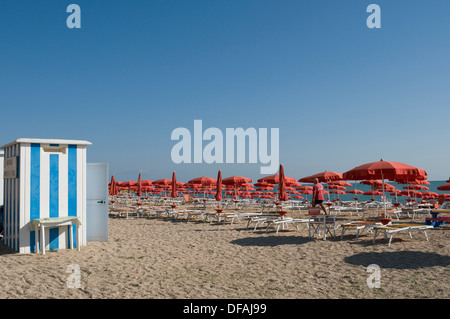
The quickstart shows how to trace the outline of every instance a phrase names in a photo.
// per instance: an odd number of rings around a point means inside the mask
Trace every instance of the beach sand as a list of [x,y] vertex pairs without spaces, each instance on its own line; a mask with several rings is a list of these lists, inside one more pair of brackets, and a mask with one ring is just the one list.
[[[365,233],[356,241],[354,231],[348,232],[344,239],[309,239],[306,225],[300,225],[298,230],[292,226],[285,230],[265,232],[265,228],[247,230],[245,220],[230,225],[204,222],[149,218],[117,218],[109,217],[109,242],[90,242],[80,249],[52,251],[45,254],[19,254],[0,244],[0,279],[2,283],[0,298],[71,298],[94,299],[116,298],[135,299],[145,298],[156,299],[192,299],[205,298],[221,299],[248,298],[252,299],[399,298],[403,299],[420,298],[450,298],[450,226],[427,230],[430,241],[426,241],[422,232],[415,232],[412,239],[405,233],[395,235],[390,248],[386,244],[381,234],[373,245],[372,234]],[[368,288],[367,279],[370,275],[366,268],[372,264],[380,265],[380,288]],[[80,288],[69,288],[67,282],[71,275],[67,268],[74,264],[80,267]],[[355,219],[359,216],[338,215],[339,221]],[[291,212],[287,216],[306,217],[305,213]]]

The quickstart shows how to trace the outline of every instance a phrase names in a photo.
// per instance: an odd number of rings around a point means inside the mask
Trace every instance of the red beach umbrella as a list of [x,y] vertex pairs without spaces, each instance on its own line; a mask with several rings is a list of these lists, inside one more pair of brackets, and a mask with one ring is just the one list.
[[364,192],[360,190],[356,189],[352,189],[348,190],[344,193],[351,194],[363,194]]
[[149,180],[142,180],[141,183],[142,186],[151,186],[153,183],[153,181]]
[[178,197],[177,191],[177,187],[176,176],[175,172],[173,172],[172,179],[172,184],[171,197],[174,198]]
[[246,183],[252,183],[252,179],[240,176],[233,176],[223,179],[223,184],[228,185],[236,185]]
[[195,178],[187,182],[190,184],[194,184],[209,185],[216,184],[217,182],[217,180],[213,178],[202,176],[204,177],[201,177]]
[[158,180],[153,182],[154,185],[161,187],[168,186],[172,184],[172,180],[170,179],[160,179]]
[[441,185],[436,188],[439,190],[450,190],[450,183],[446,183],[446,184]]
[[[396,162],[379,160],[381,161],[364,164],[356,167],[344,173],[342,178],[345,180],[365,180],[382,179],[383,188],[383,194],[384,192],[384,179],[392,180],[407,179],[405,180],[412,179],[425,180],[427,176],[426,172],[422,169],[417,168],[407,164]],[[386,204],[385,199],[383,199],[384,205],[384,214],[386,214]]]
[[115,194],[116,196],[118,191],[117,189],[117,185],[114,178],[114,175],[112,175],[110,185],[110,190],[109,195],[114,196]]
[[[274,184],[279,184],[280,180],[280,175],[276,174],[277,175],[272,175],[268,176],[258,179],[258,182],[264,182]],[[291,177],[285,176],[285,181],[286,185],[289,185],[297,182],[297,180],[296,179]]]
[[142,186],[141,179],[141,175],[140,173],[138,177],[137,188],[137,196],[142,196]]
[[216,201],[222,201],[222,174],[220,170],[219,170],[218,174],[216,190],[216,194],[215,197]]
[[281,201],[285,201],[287,200],[286,189],[286,182],[285,178],[283,165],[280,165],[280,167],[279,172],[280,170],[279,179],[279,200]]
[[347,186],[345,187],[351,186],[353,185],[345,181],[341,180],[334,180],[329,183],[330,189],[332,185]]
[[309,176],[302,178],[298,180],[299,182],[312,183],[313,183],[315,178],[316,178],[322,183],[326,183],[337,180],[342,180],[343,178],[343,174],[335,172],[331,172],[326,171],[319,173]]
[[348,180],[383,179],[395,180],[404,179],[426,179],[427,175],[425,171],[407,164],[397,162],[381,160],[377,162],[373,162],[361,165],[352,169],[348,171],[343,174],[343,179]]

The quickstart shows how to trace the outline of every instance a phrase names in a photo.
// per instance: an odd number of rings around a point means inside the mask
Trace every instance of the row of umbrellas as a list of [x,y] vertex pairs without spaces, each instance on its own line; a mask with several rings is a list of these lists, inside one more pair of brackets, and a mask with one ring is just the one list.
[[[332,188],[339,186],[343,187],[352,185],[344,181],[350,180],[359,181],[367,181],[368,184],[377,184],[381,179],[381,194],[384,194],[386,190],[393,191],[392,185],[385,183],[385,180],[394,181],[401,184],[409,184],[408,191],[425,187],[427,176],[426,171],[407,164],[396,162],[380,160],[380,161],[364,164],[356,167],[344,173],[330,172],[326,171],[297,180],[284,175],[284,166],[280,164],[279,174],[261,178],[253,185],[261,188],[273,186],[278,183],[278,200],[283,201],[287,200],[287,195],[286,188],[290,186],[302,186],[297,182],[312,183],[317,178],[319,182],[325,183]],[[176,176],[174,171],[171,179],[163,179],[155,181],[141,180],[140,174],[137,182],[128,182],[120,183],[120,187],[126,187],[137,186],[137,195],[142,197],[142,187],[152,185],[171,188],[171,197],[177,197],[177,187],[192,187],[200,185],[204,187],[215,185],[216,189],[215,200],[222,201],[222,185],[233,187],[235,192],[243,185],[252,186],[247,183],[253,183],[250,178],[239,176],[234,176],[223,179],[219,170],[217,179],[206,177],[199,177],[191,180],[185,184],[176,181]],[[110,185],[110,194],[116,194],[119,183],[115,182],[113,175]],[[450,179],[446,184],[437,188],[440,190],[450,190]],[[357,194],[358,190],[348,191]]]

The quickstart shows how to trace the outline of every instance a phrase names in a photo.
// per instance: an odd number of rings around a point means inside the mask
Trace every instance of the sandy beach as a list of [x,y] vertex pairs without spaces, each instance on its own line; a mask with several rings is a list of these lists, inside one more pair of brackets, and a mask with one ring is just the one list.
[[[310,239],[305,224],[276,232],[265,228],[247,229],[246,221],[237,221],[233,224],[211,223],[198,220],[185,221],[151,217],[129,218],[109,217],[109,242],[90,242],[79,251],[75,250],[50,251],[45,254],[18,254],[4,245],[0,245],[0,278],[2,282],[0,298],[66,298],[97,299],[116,298],[135,299],[148,298],[152,299],[243,298],[281,299],[372,298],[450,298],[450,292],[450,229],[448,225],[428,230],[429,242],[420,231],[413,234],[413,239],[404,233],[395,236],[389,248],[381,235],[373,245],[371,233],[364,233],[355,241],[355,232],[348,232],[342,240],[329,238],[325,241],[319,238]],[[367,267],[372,264],[380,265],[380,288],[369,288],[367,284]],[[68,288],[67,281],[71,273],[67,272],[70,265],[78,265],[81,273],[79,288]],[[337,216],[338,223],[362,217],[343,213]],[[289,212],[286,216],[306,217],[304,212]],[[336,232],[340,236],[341,228]]]

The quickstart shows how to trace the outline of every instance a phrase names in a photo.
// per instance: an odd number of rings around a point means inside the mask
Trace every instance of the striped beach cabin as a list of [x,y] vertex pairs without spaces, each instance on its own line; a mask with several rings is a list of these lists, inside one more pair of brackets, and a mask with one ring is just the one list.
[[[4,214],[3,218],[4,232],[3,243],[20,253],[28,253],[36,251],[35,229],[30,225],[30,220],[51,217],[75,216],[80,218],[82,223],[86,220],[86,147],[92,144],[87,141],[73,140],[21,138],[1,147],[4,151],[3,179],[4,195]],[[69,226],[45,229],[46,249],[51,250],[70,248]],[[78,242],[83,247],[86,243],[86,236],[85,227],[81,227],[82,238],[77,238],[77,230],[74,226],[73,233],[74,248]]]

